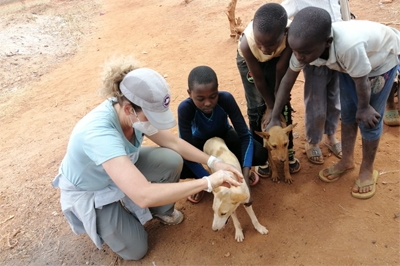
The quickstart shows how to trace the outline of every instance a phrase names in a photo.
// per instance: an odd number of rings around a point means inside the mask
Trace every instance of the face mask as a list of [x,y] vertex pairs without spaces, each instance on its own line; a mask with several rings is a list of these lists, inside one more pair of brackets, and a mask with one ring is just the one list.
[[[158,131],[155,127],[151,125],[149,121],[143,122],[141,122],[137,115],[135,111],[134,112],[136,117],[138,121],[133,123],[132,120],[131,120],[133,128],[138,130],[148,136],[150,136],[156,134]],[[132,119],[130,117],[128,118]]]

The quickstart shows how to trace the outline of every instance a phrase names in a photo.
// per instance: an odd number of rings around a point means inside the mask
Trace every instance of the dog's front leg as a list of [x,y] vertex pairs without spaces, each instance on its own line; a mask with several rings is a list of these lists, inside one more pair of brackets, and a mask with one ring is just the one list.
[[284,168],[285,182],[291,184],[293,183],[293,180],[290,173],[289,163],[288,159],[287,159],[284,164]]
[[268,232],[267,228],[260,224],[256,216],[252,207],[253,206],[246,206],[244,205],[246,211],[251,219],[253,225],[257,231],[261,234],[267,234]]
[[269,165],[271,169],[271,178],[273,182],[278,182],[279,180],[279,176],[278,169],[276,163],[273,159],[271,159]]
[[235,238],[238,242],[242,242],[244,240],[244,236],[241,225],[237,217],[236,212],[237,211],[233,212],[231,216],[232,218],[235,229]]

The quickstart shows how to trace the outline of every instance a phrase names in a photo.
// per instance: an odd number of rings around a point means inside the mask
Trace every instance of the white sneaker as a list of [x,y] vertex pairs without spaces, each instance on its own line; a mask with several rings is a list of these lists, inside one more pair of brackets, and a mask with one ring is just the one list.
[[178,210],[174,209],[173,213],[170,215],[162,215],[154,214],[153,216],[161,221],[161,223],[168,225],[176,225],[182,222],[184,217],[182,213]]

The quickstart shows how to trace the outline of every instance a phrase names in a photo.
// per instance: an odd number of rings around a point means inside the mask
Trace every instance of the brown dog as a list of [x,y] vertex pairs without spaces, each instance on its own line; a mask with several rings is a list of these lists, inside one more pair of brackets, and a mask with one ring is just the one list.
[[[258,135],[263,138],[263,146],[268,149],[268,160],[271,171],[271,179],[276,183],[280,178],[284,177],[285,182],[291,184],[293,180],[290,173],[288,155],[289,132],[297,125],[297,123],[292,125],[286,126],[286,122],[283,116],[281,114],[281,126],[272,126],[266,133],[266,128],[263,122],[262,128],[263,132],[254,132]],[[265,121],[266,116],[269,114],[267,110],[263,116],[262,121]]]
[[[238,242],[242,242],[244,238],[241,225],[236,214],[236,210],[238,206],[243,205],[251,220],[252,223],[256,230],[261,234],[267,234],[268,230],[264,226],[260,224],[253,210],[252,206],[246,206],[242,204],[249,203],[250,190],[244,181],[240,186],[236,187],[228,185],[229,186],[219,186],[212,191],[214,195],[213,206],[214,216],[212,225],[212,229],[215,231],[222,229],[228,221],[229,217],[232,217],[235,229],[235,238]],[[228,149],[223,139],[216,137],[207,140],[203,149],[205,153],[217,157],[225,162],[234,165],[240,172],[241,167],[239,162],[235,155]]]

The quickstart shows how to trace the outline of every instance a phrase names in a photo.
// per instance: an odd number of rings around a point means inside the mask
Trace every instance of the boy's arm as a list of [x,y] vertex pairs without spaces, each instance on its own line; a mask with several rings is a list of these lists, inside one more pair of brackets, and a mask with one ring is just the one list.
[[224,109],[228,116],[231,122],[234,129],[237,133],[239,137],[241,146],[241,154],[242,158],[237,158],[242,160],[242,168],[248,167],[249,169],[252,165],[254,146],[252,136],[238,105],[232,94],[228,92],[221,92],[220,95],[219,102],[220,106]]
[[292,51],[288,44],[287,45],[287,46],[282,52],[276,66],[276,79],[274,91],[275,95],[276,95],[278,89],[281,81],[287,70],[289,66],[289,62],[292,54]]
[[280,115],[283,108],[286,103],[288,102],[291,90],[299,74],[299,72],[295,71],[290,68],[288,68],[281,82],[278,90],[276,96],[275,104],[273,107],[273,109],[271,117],[271,121],[264,121],[264,123],[268,124],[267,129],[275,125],[280,125]]
[[378,124],[381,117],[379,113],[370,105],[371,89],[371,85],[369,80],[367,76],[361,76],[363,77],[356,78],[352,77],[356,87],[356,92],[358,100],[358,105],[356,115],[356,119],[357,123],[362,123],[368,128],[374,128]]
[[255,86],[257,88],[265,102],[268,108],[272,108],[274,104],[275,98],[273,88],[268,88],[268,87],[261,68],[258,61],[254,56],[249,47],[247,40],[246,35],[243,35],[241,40],[240,47],[242,53],[248,67],[253,77]]

